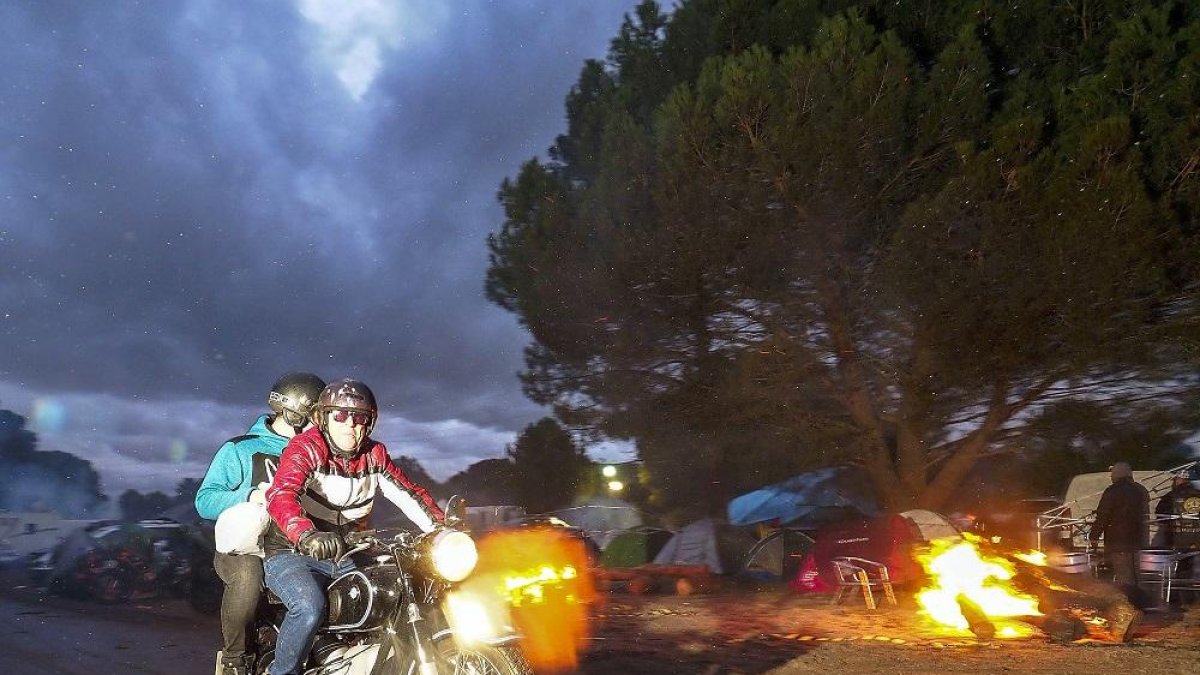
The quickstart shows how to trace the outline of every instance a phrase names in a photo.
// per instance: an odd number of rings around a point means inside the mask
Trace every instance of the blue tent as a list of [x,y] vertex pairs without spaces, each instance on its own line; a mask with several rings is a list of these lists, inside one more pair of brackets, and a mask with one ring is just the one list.
[[801,529],[818,527],[826,523],[874,515],[879,511],[878,502],[864,473],[851,467],[829,467],[798,475],[786,481],[758,489],[734,498],[727,506],[728,521],[735,525],[749,525],[759,523],[772,523]]

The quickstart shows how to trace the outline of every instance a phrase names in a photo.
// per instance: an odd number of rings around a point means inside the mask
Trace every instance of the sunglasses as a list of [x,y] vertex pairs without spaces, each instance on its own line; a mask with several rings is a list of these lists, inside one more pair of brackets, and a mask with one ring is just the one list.
[[372,416],[367,413],[361,412],[354,412],[343,410],[335,410],[329,414],[333,420],[339,423],[344,423],[349,421],[358,426],[365,426],[371,421]]

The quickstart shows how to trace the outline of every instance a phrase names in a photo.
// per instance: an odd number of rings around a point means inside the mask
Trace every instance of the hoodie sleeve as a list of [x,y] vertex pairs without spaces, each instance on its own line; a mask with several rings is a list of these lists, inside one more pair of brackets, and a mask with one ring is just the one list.
[[300,496],[318,464],[319,460],[312,445],[303,442],[299,436],[292,439],[285,448],[280,458],[279,467],[271,484],[266,493],[267,511],[289,541],[295,544],[304,533],[315,528],[315,524],[305,514],[300,502]]
[[194,500],[196,511],[202,517],[209,520],[216,520],[221,513],[231,506],[246,501],[251,487],[242,462],[238,454],[237,444],[231,441],[224,444],[219,448],[203,478]]

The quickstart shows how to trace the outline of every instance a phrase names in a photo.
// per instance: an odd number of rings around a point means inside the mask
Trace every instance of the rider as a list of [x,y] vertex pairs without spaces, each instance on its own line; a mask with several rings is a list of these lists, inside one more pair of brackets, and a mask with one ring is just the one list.
[[278,471],[267,493],[267,508],[273,522],[264,540],[266,585],[282,600],[288,611],[279,629],[270,675],[294,675],[300,671],[326,610],[325,585],[317,579],[335,577],[355,567],[350,559],[338,560],[347,548],[343,538],[348,532],[364,529],[378,490],[423,531],[429,532],[444,521],[444,514],[426,490],[414,483],[391,460],[385,446],[369,437],[379,413],[373,392],[361,381],[345,379],[330,384],[322,391],[313,414],[314,427],[290,440],[283,453]]
[[[247,502],[263,503],[265,490],[270,480],[270,465],[275,464],[289,439],[311,426],[311,412],[326,382],[312,373],[294,372],[281,376],[271,388],[268,399],[271,414],[259,416],[246,433],[229,440],[217,450],[194,499],[197,512],[206,519],[218,521],[218,527],[225,525],[234,512],[227,512],[230,507]],[[214,567],[225,586],[221,601],[222,659],[223,675],[243,675],[253,672],[252,654],[247,643],[247,633],[254,619],[263,585],[263,567],[261,555],[218,552],[214,556]]]

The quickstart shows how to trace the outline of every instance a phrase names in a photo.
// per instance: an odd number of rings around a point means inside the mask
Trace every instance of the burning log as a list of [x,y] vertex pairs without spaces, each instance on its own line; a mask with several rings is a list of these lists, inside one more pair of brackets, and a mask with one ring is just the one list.
[[1127,641],[1141,614],[1122,589],[1113,584],[1093,577],[1089,574],[1070,573],[1033,563],[1005,551],[996,551],[996,555],[1001,555],[1012,561],[1017,572],[1013,579],[1014,584],[1037,597],[1040,611],[1047,615],[1035,623],[1054,641],[1069,642],[1088,635],[1086,624],[1074,614],[1081,608],[1093,611],[1105,620],[1111,641],[1120,642]]
[[1045,616],[1021,617],[1019,619],[1040,629],[1053,643],[1069,643],[1087,636],[1088,632],[1086,624],[1080,619],[1066,610],[1059,610]]
[[996,628],[988,619],[986,614],[980,606],[965,595],[959,594],[956,599],[960,612],[967,622],[970,631],[980,639],[989,640],[995,636]]

